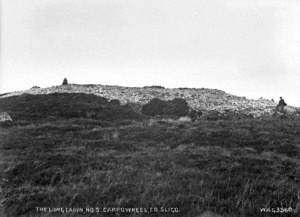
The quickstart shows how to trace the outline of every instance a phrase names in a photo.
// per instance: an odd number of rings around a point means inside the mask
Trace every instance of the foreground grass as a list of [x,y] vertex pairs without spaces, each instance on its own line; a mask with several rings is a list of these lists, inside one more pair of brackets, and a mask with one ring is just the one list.
[[[27,121],[17,122],[11,127],[0,129],[0,152],[3,157],[0,162],[2,196],[6,216],[51,216],[55,214],[36,212],[35,207],[160,207],[177,207],[181,213],[138,213],[134,214],[106,213],[97,214],[97,216],[175,216],[197,216],[208,209],[226,216],[279,216],[276,214],[259,212],[262,207],[296,207],[300,183],[300,144],[300,120],[260,120],[250,119],[231,121],[200,121],[196,123],[169,123],[162,121],[137,121],[107,122],[74,118],[73,119],[47,120],[31,122]],[[59,213],[58,216],[82,216],[78,213],[65,214]],[[295,216],[291,212],[283,216]],[[83,216],[95,216],[91,213]]]

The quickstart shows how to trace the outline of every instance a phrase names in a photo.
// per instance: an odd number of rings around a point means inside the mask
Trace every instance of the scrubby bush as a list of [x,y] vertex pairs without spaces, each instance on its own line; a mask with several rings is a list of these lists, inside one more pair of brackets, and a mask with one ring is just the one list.
[[159,115],[163,115],[165,111],[165,107],[167,106],[167,103],[157,98],[153,98],[149,103],[145,104],[142,108],[142,114],[153,116]]
[[176,98],[170,101],[164,101],[157,98],[153,98],[149,103],[145,104],[142,108],[142,114],[143,114],[151,116],[159,116],[157,115],[164,116],[171,116],[178,117],[188,115],[189,111],[189,107],[187,103],[184,99]]
[[185,99],[180,98],[176,98],[171,101],[169,101],[167,102],[168,106],[167,105],[165,113],[168,114],[176,116],[184,116],[188,114],[189,112],[189,108],[188,104]]
[[129,107],[133,110],[133,111],[139,114],[142,114],[142,105],[141,105],[137,103],[129,102],[125,105]]
[[198,119],[198,118],[202,116],[202,111],[191,110],[189,113],[190,118],[191,116],[192,121],[194,121]]
[[221,113],[217,111],[213,110],[209,111],[206,111],[204,115],[203,114],[203,118],[206,120],[209,120],[214,121],[220,119],[221,115]]
[[113,99],[108,102],[112,105],[116,105],[115,106],[121,105],[120,101],[117,99]]

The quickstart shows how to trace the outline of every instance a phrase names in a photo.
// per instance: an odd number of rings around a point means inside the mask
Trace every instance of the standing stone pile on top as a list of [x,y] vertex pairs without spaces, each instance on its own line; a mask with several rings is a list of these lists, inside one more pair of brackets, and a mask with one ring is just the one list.
[[67,78],[64,78],[62,85],[68,85],[68,83]]

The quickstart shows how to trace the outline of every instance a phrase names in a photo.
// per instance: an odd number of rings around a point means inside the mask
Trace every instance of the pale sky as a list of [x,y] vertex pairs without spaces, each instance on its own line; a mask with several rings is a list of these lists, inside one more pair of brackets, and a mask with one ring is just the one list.
[[264,97],[277,99],[282,95],[289,104],[300,106],[300,0],[155,0],[1,0],[1,56],[0,93],[28,89],[35,85],[45,87],[61,84],[63,78],[67,77],[70,83],[89,84],[87,83],[132,86],[159,85],[167,87],[202,87],[220,89],[232,94],[254,98]]

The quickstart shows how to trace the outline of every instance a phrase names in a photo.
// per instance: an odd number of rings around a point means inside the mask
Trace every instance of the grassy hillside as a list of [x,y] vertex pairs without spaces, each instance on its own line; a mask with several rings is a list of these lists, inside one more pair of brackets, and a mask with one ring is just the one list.
[[[298,201],[297,194],[300,189],[300,119],[260,119],[224,120],[184,122],[142,118],[126,106],[110,103],[105,99],[83,94],[54,94],[52,95],[25,95],[0,99],[0,109],[9,112],[14,120],[13,126],[0,128],[0,174],[3,211],[7,216],[90,216],[121,216],[177,216],[183,217],[198,216],[205,211],[210,210],[225,216],[237,217],[244,216],[281,216],[277,214],[260,212],[260,208],[290,207],[294,209]],[[35,207],[56,207],[69,208],[138,207],[147,208],[148,213],[88,213],[59,213],[37,212]],[[283,216],[297,216],[289,212]],[[91,116],[86,114],[90,111],[94,111]],[[154,207],[158,208],[157,212],[152,211]]]

